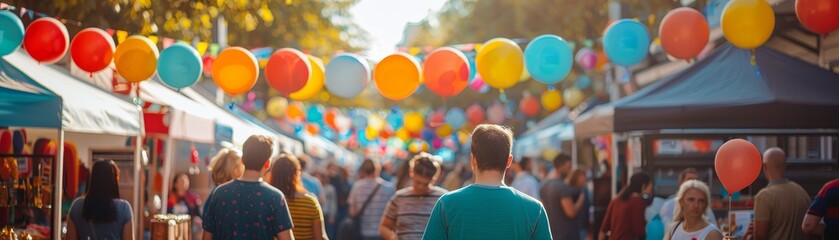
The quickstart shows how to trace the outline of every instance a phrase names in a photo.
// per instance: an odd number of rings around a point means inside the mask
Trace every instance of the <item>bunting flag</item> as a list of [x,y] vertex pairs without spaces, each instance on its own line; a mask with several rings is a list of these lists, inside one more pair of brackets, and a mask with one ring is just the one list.
[[220,46],[218,44],[212,43],[209,48],[211,56],[215,58],[218,54],[220,50]]
[[149,35],[147,38],[151,41],[156,45],[157,45],[159,40],[158,36],[153,35]]
[[21,8],[20,17],[22,18],[24,14],[26,14],[27,9],[22,7]]
[[209,44],[206,42],[201,42],[199,41],[196,45],[196,50],[198,51],[199,55],[200,56],[204,56],[205,53],[208,48]]
[[117,44],[121,44],[128,36],[128,32],[126,31],[121,30],[117,30],[116,32],[117,38]]
[[162,43],[163,49],[167,48],[173,44],[174,44],[175,40],[171,38],[164,37]]
[[113,37],[115,33],[115,30],[110,28],[106,28],[108,29],[105,29],[106,33],[110,36]]

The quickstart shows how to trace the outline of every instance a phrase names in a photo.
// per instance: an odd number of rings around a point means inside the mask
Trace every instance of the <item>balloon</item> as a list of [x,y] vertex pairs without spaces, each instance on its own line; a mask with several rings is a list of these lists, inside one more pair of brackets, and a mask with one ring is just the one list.
[[441,126],[445,121],[445,115],[446,113],[442,110],[438,110],[440,111],[433,111],[430,115],[428,121],[428,125],[433,128],[435,128]]
[[351,54],[339,54],[332,59],[326,66],[325,79],[326,88],[333,94],[339,97],[346,98],[350,98],[354,97],[364,90],[370,81],[369,67],[366,60],[358,56]]
[[177,89],[189,87],[198,81],[203,70],[203,66],[202,61],[197,51],[190,46],[182,42],[178,42],[164,49],[160,54],[157,64],[157,71],[160,78],[166,85]]
[[408,131],[410,133],[420,133],[424,126],[423,122],[423,118],[419,113],[413,112],[411,112],[404,115],[404,129]]
[[144,81],[152,77],[157,69],[157,65],[159,54],[157,47],[151,40],[143,36],[136,35],[129,37],[118,46],[114,54],[114,62],[118,73],[127,81],[133,83]]
[[525,82],[533,77],[531,75],[525,66],[525,68],[524,68],[523,69],[521,75],[519,79],[519,82]]
[[433,140],[435,136],[435,132],[430,128],[425,128],[424,130],[423,128],[421,135],[423,140],[427,141],[431,141]]
[[472,81],[469,85],[470,88],[477,91],[481,91],[486,85],[483,79],[480,75],[481,74],[476,74],[475,78]]
[[70,52],[73,62],[82,70],[92,73],[100,71],[106,68],[112,63],[114,55],[115,47],[112,37],[102,30],[97,28],[86,28],[77,33],[72,40],[70,46]]
[[406,98],[413,94],[419,87],[423,80],[420,70],[420,65],[414,57],[404,53],[394,53],[381,60],[375,67],[373,73],[373,78],[379,92],[385,97],[389,99],[398,101]]
[[552,89],[547,91],[541,96],[541,103],[544,108],[549,112],[552,112],[561,107],[563,102],[561,93],[557,90],[556,89]]
[[340,132],[347,132],[352,124],[350,119],[344,116],[340,115],[337,115],[335,119],[335,126],[337,131]]
[[489,123],[496,124],[502,124],[505,120],[506,116],[505,109],[503,105],[497,102],[487,108],[487,119]]
[[447,137],[452,134],[453,130],[451,126],[448,124],[444,124],[436,129],[436,135],[441,138],[443,138]]
[[313,123],[309,123],[307,124],[306,125],[306,130],[309,134],[313,135],[317,135],[319,133],[320,129],[320,128],[317,124]]
[[323,120],[324,110],[323,106],[313,104],[307,109],[306,116],[307,122],[311,123],[315,123],[319,124],[323,123]]
[[575,107],[581,103],[584,99],[584,95],[582,91],[580,89],[576,88],[569,88],[564,91],[564,100],[565,104],[572,108]]
[[338,109],[334,108],[329,108],[324,115],[324,123],[331,128],[337,130],[336,119],[339,114],[340,114]]
[[308,61],[310,62],[311,70],[311,74],[309,78],[303,88],[289,95],[290,98],[296,100],[306,100],[311,98],[315,96],[323,88],[324,84],[324,66],[322,60],[316,57],[307,54]]
[[528,94],[520,101],[519,106],[520,109],[523,114],[528,117],[533,117],[538,115],[540,111],[540,101],[537,99],[533,97]]
[[212,65],[212,76],[215,83],[227,94],[234,96],[247,92],[254,86],[258,78],[259,72],[258,64],[253,54],[249,51],[240,47],[231,47],[223,50],[214,61]]
[[466,122],[466,115],[464,111],[460,108],[456,107],[449,109],[445,117],[445,121],[451,128],[456,129],[460,129]]
[[353,126],[358,130],[366,128],[368,124],[368,118],[369,112],[363,109],[357,109],[352,112],[351,113]]
[[370,140],[377,139],[379,136],[379,131],[369,126],[365,129],[365,137]]
[[469,61],[461,51],[448,47],[443,47],[431,52],[425,59],[423,67],[423,77],[426,85],[431,91],[444,98],[456,95],[466,88],[469,83],[469,76],[470,68]]
[[384,120],[376,114],[370,114],[368,118],[368,128],[370,128],[374,130],[376,130],[377,133],[384,128]]
[[397,137],[398,138],[404,142],[408,142],[406,141],[410,140],[410,134],[406,129],[402,128],[398,129],[395,133]]
[[762,158],[758,149],[751,143],[742,139],[734,139],[728,141],[722,145],[716,153],[714,166],[716,173],[719,177],[720,181],[729,193],[738,192],[752,184],[756,180],[760,173],[762,166]]
[[575,85],[575,87],[582,89],[587,89],[591,86],[592,82],[591,83],[591,78],[586,75],[582,75],[580,76],[579,76]]
[[745,49],[753,49],[758,47],[765,43],[772,35],[775,25],[775,16],[772,7],[764,0],[732,0],[724,7],[721,19],[721,26],[723,33],[727,40],[737,47]]
[[5,154],[11,154],[13,151],[13,143],[12,134],[7,130],[0,130],[0,153]]
[[68,32],[65,26],[56,19],[47,17],[37,19],[29,24],[25,31],[23,43],[24,48],[32,58],[42,64],[52,64],[64,57],[70,45]]
[[825,37],[829,33],[835,31],[839,26],[839,2],[832,0],[796,0],[795,5],[796,16],[801,23],[809,30]]
[[482,76],[483,80],[493,88],[504,89],[514,86],[518,81],[523,70],[523,53],[519,46],[510,39],[496,38],[484,43],[478,52],[476,58],[476,64],[478,69],[478,73]]
[[397,107],[394,107],[387,116],[387,118],[386,119],[391,128],[396,129],[398,129],[402,127],[404,122],[403,115],[402,111]]
[[21,130],[14,130],[12,134],[12,152],[15,154],[23,154],[23,152],[26,141],[25,133]]
[[0,56],[4,56],[16,51],[22,44],[24,36],[24,30],[22,22],[20,18],[10,11],[0,11]]
[[302,121],[304,116],[304,114],[302,108],[302,104],[298,102],[295,102],[287,106],[286,111],[286,116],[290,119],[294,121]]
[[698,11],[688,7],[681,7],[670,11],[661,21],[659,32],[661,45],[665,52],[679,59],[689,59],[697,57],[709,40],[710,29],[707,21],[703,15]]
[[534,79],[546,84],[554,84],[564,79],[571,70],[571,67],[574,60],[572,50],[568,44],[563,38],[553,35],[546,34],[533,39],[526,47],[524,53],[525,63],[526,69]]
[[442,147],[442,140],[439,138],[434,138],[432,141],[432,146],[434,149],[438,149]]
[[580,65],[582,69],[586,71],[590,71],[595,68],[598,61],[597,54],[590,48],[586,47],[579,50],[575,56],[576,62]]
[[411,153],[416,154],[422,152],[427,151],[429,146],[428,145],[425,141],[417,139],[415,139],[410,143],[408,148]]
[[480,105],[476,104],[472,105],[473,106],[468,107],[466,111],[467,119],[471,125],[477,125],[483,123],[485,119],[485,114],[483,110]]
[[611,24],[607,29],[603,39],[603,45],[606,54],[613,63],[626,67],[634,65],[642,61],[647,56],[650,43],[650,39],[646,27],[637,21],[625,19],[621,19]]
[[266,112],[270,117],[277,118],[282,116],[286,110],[288,106],[288,102],[285,98],[279,97],[273,97],[267,102],[266,107]]
[[265,77],[271,87],[284,95],[288,95],[302,89],[306,84],[311,75],[312,69],[310,62],[307,56],[298,50],[290,48],[283,48],[273,53],[270,57],[265,68]]

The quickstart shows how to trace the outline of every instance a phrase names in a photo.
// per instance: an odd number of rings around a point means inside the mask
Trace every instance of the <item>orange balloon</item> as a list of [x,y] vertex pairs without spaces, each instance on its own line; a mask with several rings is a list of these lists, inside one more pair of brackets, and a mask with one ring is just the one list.
[[307,132],[311,134],[312,135],[316,135],[319,133],[320,129],[320,127],[316,124],[312,123],[308,123],[310,124],[307,124],[307,129],[306,127]]
[[533,117],[539,114],[541,106],[540,105],[540,100],[539,100],[534,97],[527,95],[529,96],[526,96],[521,100],[519,104],[519,108],[524,115],[528,117]]
[[469,83],[470,64],[467,58],[461,51],[449,47],[445,47],[436,50],[429,54],[425,59],[423,67],[423,78],[428,89],[444,98],[456,95],[465,89]]
[[212,65],[212,76],[215,83],[226,93],[233,96],[247,92],[255,85],[259,74],[258,64],[254,55],[249,51],[240,47],[231,47],[222,51],[214,61]]
[[723,144],[716,153],[715,160],[715,167],[716,173],[719,177],[721,183],[730,194],[738,192],[752,184],[756,180],[760,173],[762,166],[761,154],[757,148],[751,143],[742,139],[733,139]]
[[404,53],[395,53],[386,57],[377,64],[374,69],[373,78],[379,92],[385,97],[392,100],[401,100],[407,98],[415,92],[422,82],[422,78],[420,74],[420,65],[414,57]]
[[303,112],[303,107],[301,103],[299,102],[295,102],[291,104],[286,108],[286,115],[290,120],[297,121],[302,121],[305,116]]
[[662,20],[659,30],[661,45],[665,52],[678,59],[688,59],[695,58],[703,50],[709,39],[709,26],[704,16],[698,11],[688,7],[680,7],[669,12]]
[[327,111],[324,115],[324,120],[325,124],[331,128],[336,130],[338,129],[336,123],[335,125],[336,116],[338,116],[338,110],[334,108],[331,108],[327,110]]

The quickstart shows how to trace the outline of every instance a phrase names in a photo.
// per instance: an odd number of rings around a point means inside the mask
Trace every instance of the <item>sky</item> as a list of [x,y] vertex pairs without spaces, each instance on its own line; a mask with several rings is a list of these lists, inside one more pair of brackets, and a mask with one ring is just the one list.
[[417,22],[422,20],[431,13],[438,11],[444,4],[447,0],[362,0],[350,9],[356,23],[367,32],[370,39],[370,43],[367,54],[372,60],[377,61],[396,51],[396,45],[402,38],[403,30],[406,23],[413,22]]

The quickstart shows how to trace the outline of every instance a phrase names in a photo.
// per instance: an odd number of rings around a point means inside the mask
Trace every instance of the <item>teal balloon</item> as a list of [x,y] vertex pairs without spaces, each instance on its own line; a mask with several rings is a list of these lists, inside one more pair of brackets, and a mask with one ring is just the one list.
[[392,108],[390,112],[387,116],[386,119],[389,125],[390,125],[392,129],[398,129],[402,127],[404,122],[404,114],[398,106],[393,108]]
[[163,83],[173,88],[179,89],[189,87],[198,81],[203,70],[203,64],[197,51],[190,46],[182,42],[178,42],[163,50],[160,54],[157,68],[158,74]]
[[21,19],[12,12],[5,10],[0,10],[0,56],[4,56],[16,51],[21,46],[24,35],[24,28]]
[[461,129],[466,122],[466,115],[464,111],[460,108],[456,107],[449,109],[445,117],[445,120],[453,130]]
[[306,116],[307,120],[307,122],[320,124],[322,125],[324,117],[324,111],[325,113],[324,107],[323,107],[319,105],[311,105],[307,110]]
[[650,38],[647,30],[644,25],[637,21],[626,19],[622,19],[615,22],[607,28],[606,32],[603,38],[603,44],[605,52],[611,62],[621,66],[627,67],[632,66],[642,61],[648,54],[650,43]]
[[576,83],[575,86],[580,89],[588,89],[591,85],[591,78],[586,75],[580,75],[578,78]]
[[527,46],[524,52],[525,66],[532,77],[538,81],[547,84],[554,84],[560,82],[570,73],[572,65],[574,61],[572,50],[568,43],[563,39],[555,35],[546,34],[533,39]]

